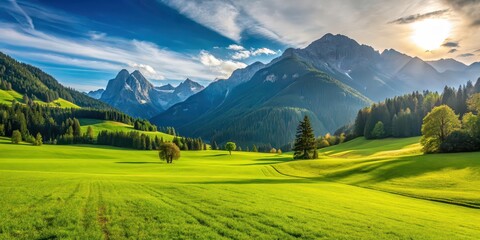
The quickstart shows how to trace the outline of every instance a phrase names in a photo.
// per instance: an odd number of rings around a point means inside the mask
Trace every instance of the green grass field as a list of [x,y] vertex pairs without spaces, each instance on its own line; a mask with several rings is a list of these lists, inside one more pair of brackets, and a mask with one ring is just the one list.
[[13,90],[4,90],[0,89],[0,104],[11,104],[13,100],[15,100],[19,102],[22,102],[23,98],[23,96],[15,91]]
[[[23,101],[23,95],[13,90],[1,90],[0,88],[0,104],[11,104],[14,99],[18,102],[22,103]],[[47,105],[51,107],[70,108],[80,108],[79,106],[73,103],[61,98],[58,99],[53,101],[49,103],[43,102],[45,101],[36,100],[33,102],[43,105]]]
[[134,129],[133,126],[123,123],[118,122],[101,120],[93,119],[79,119],[82,131],[84,134],[87,130],[88,126],[91,126],[93,130],[95,137],[100,132],[105,130],[114,132],[119,131],[127,132],[134,131],[148,135],[151,137],[159,136],[157,137],[162,138],[166,141],[172,141],[175,136],[160,132],[139,131]]
[[321,159],[313,161],[296,161],[274,166],[277,170],[287,175],[328,180],[344,183],[422,198],[475,207],[480,207],[480,152],[451,154],[434,154],[426,155],[422,154],[418,138],[376,140],[370,141],[359,138],[341,145],[325,149],[320,152]]
[[[138,151],[107,147],[75,145],[71,146],[44,145],[40,147],[10,144],[7,139],[0,139],[0,239],[131,239],[304,239],[477,239],[480,234],[480,210],[473,208],[415,198],[386,192],[379,186],[362,187],[354,179],[373,178],[378,185],[383,181],[376,178],[378,171],[388,170],[395,175],[383,183],[395,186],[391,181],[412,177],[423,179],[423,183],[414,185],[405,182],[395,187],[402,189],[434,183],[431,189],[439,189],[442,182],[447,188],[454,177],[427,181],[431,174],[446,174],[451,168],[451,174],[461,176],[458,171],[479,171],[478,166],[469,154],[456,154],[461,164],[439,154],[425,159],[415,153],[417,139],[371,141],[357,140],[322,151],[322,159],[311,162],[311,167],[303,161],[290,161],[291,155],[234,152],[232,157],[221,151],[183,151],[181,159],[170,165],[160,162],[155,151]],[[403,155],[407,158],[414,156],[408,163],[428,161],[434,166],[417,175],[399,176],[408,165],[395,163]],[[477,172],[470,187],[457,187],[455,192],[470,195],[480,179]],[[391,161],[392,166],[367,167],[369,157],[372,162]],[[334,173],[356,168],[362,172],[354,171],[341,177]],[[287,172],[298,177],[279,174],[276,169]],[[452,167],[444,167],[448,160]],[[425,167],[424,163],[412,167]]]

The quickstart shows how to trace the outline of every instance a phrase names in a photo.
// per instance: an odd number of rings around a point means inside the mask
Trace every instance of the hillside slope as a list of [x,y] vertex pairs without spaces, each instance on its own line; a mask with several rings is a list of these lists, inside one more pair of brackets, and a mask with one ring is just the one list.
[[[14,100],[20,103],[25,103],[23,99],[23,95],[19,93],[14,90],[1,90],[0,88],[0,104],[4,104],[11,105]],[[66,108],[80,108],[79,106],[73,103],[61,98],[56,99],[56,100],[49,102],[48,103],[40,100],[34,100],[34,102],[45,106],[55,107]]]
[[81,126],[82,132],[86,132],[89,126],[92,127],[93,132],[95,137],[97,136],[99,132],[106,130],[107,131],[115,132],[120,131],[127,132],[134,131],[153,137],[157,136],[159,138],[163,138],[164,141],[172,141],[175,136],[160,132],[146,131],[142,131],[134,129],[132,125],[129,125],[124,123],[112,121],[94,119],[90,119],[80,118],[79,121]]
[[317,160],[294,161],[274,166],[278,171],[286,175],[335,181],[420,198],[480,208],[480,181],[480,152],[447,154],[436,154],[422,155],[418,137],[402,139],[367,140],[361,137],[343,144],[323,149],[318,154],[322,157]]
[[100,109],[111,109],[111,107],[104,103],[75,90],[63,86],[54,78],[36,67],[26,64],[18,62],[14,59],[0,52],[0,79],[12,84],[12,89],[21,94],[26,94],[30,97],[35,98],[44,102],[51,102],[60,98],[72,103],[81,107],[88,107]]
[[286,58],[281,61],[259,71],[248,82],[244,83],[233,89],[219,106],[190,123],[177,129],[183,133],[189,133],[195,136],[200,136],[205,139],[213,139],[219,143],[234,140],[244,146],[251,144],[260,144],[269,143],[276,147],[282,146],[288,143],[293,139],[298,121],[306,114],[310,116],[317,134],[331,132],[355,117],[354,112],[370,103],[370,100],[353,89],[323,73],[317,71],[295,58]]

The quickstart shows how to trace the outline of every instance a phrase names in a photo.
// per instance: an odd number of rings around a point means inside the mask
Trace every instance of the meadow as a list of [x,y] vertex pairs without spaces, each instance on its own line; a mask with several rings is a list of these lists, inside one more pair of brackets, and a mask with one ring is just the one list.
[[137,130],[131,125],[119,122],[105,120],[91,119],[79,119],[81,127],[83,133],[87,132],[89,126],[93,129],[94,136],[97,136],[99,132],[104,131],[108,131],[112,132],[119,131],[127,132],[134,131],[147,135],[153,138],[156,136],[165,140],[163,141],[172,141],[175,136],[161,132],[143,131]]
[[[256,239],[477,239],[480,234],[480,209],[474,208],[478,202],[479,153],[421,156],[418,151],[417,139],[370,141],[360,139],[341,145],[322,150],[321,159],[313,161],[292,161],[289,154],[279,155],[275,154],[236,152],[231,156],[224,151],[183,151],[181,159],[169,165],[159,161],[157,151],[140,151],[89,145],[75,145],[65,146],[45,145],[38,147],[24,144],[14,145],[4,138],[0,142],[0,239]],[[422,197],[449,200],[460,205],[422,199]],[[431,187],[432,192],[421,193]]]
[[[12,104],[13,100],[18,101],[16,102],[22,103],[23,101],[23,95],[13,90],[4,90],[0,89],[0,104],[8,104],[8,105]],[[68,108],[80,108],[79,106],[73,103],[61,98],[59,98],[49,103],[39,100],[34,100],[34,102],[39,104],[41,105],[53,107]]]

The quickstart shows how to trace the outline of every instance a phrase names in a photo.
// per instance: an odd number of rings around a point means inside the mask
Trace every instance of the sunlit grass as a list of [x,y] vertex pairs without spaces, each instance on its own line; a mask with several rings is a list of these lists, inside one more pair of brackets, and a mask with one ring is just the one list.
[[[223,151],[184,151],[180,160],[170,165],[160,162],[156,151],[141,151],[84,145],[64,146],[44,145],[40,147],[10,144],[7,138],[0,142],[0,239],[41,239],[65,238],[88,239],[122,239],[127,238],[148,239],[312,239],[476,239],[480,234],[479,224],[480,210],[407,197],[349,185],[316,179],[289,177],[278,173],[272,166],[288,166],[291,156],[259,153],[234,152],[232,156]],[[451,172],[455,175],[472,176],[467,170],[457,167],[460,172]],[[427,175],[422,181],[427,187],[430,183]],[[376,174],[367,170],[364,175]],[[331,161],[340,159],[325,159]]]

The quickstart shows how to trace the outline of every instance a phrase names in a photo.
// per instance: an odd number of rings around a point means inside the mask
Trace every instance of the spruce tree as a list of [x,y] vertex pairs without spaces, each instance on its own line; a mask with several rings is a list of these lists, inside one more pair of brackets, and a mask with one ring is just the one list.
[[303,121],[300,121],[299,125],[297,128],[296,138],[294,146],[294,159],[311,159],[313,156],[311,154],[312,150],[314,155],[316,150],[314,133],[308,116],[305,116]]

